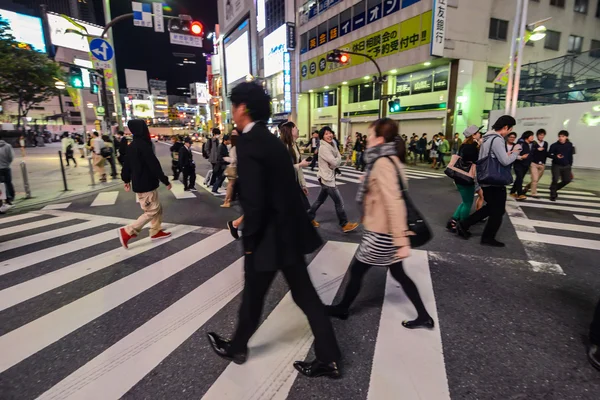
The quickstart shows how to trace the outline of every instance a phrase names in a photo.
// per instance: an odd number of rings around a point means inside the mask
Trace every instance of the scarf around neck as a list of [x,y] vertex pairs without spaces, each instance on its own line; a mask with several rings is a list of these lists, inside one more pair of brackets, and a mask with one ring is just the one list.
[[364,176],[364,179],[361,183],[356,196],[356,200],[358,204],[362,207],[363,200],[366,193],[368,189],[368,184],[369,178],[372,168],[374,164],[380,157],[393,156],[397,155],[397,150],[396,143],[397,142],[393,141],[369,148],[365,151],[364,155],[366,162],[366,172]]

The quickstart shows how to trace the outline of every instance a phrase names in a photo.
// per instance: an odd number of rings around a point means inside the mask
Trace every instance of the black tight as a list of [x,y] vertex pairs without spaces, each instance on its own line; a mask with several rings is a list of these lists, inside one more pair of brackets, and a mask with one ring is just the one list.
[[[389,270],[394,279],[399,282],[407,296],[415,307],[418,314],[418,319],[425,319],[430,317],[425,307],[415,284],[409,276],[404,272],[402,260],[389,266]],[[366,273],[372,266],[353,258],[349,269],[350,273],[350,278],[341,301],[337,306],[345,309],[349,309],[359,293],[363,279]]]

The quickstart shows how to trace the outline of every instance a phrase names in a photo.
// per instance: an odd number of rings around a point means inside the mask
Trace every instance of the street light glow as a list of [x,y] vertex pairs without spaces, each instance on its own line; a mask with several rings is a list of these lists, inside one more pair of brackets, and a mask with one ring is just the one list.
[[397,73],[397,69],[394,69],[389,72],[392,74],[396,74]]
[[329,89],[329,86],[324,86],[324,89]]
[[366,80],[370,80],[372,78],[370,76],[366,76],[362,79]]
[[430,66],[431,64],[431,62],[427,61],[428,62],[424,62],[424,66]]
[[60,80],[55,82],[55,87],[60,90],[64,90],[66,87],[66,83],[64,81],[60,81]]
[[531,41],[538,41],[543,39],[546,37],[546,33],[547,29],[544,25],[537,27],[533,30],[529,39]]
[[342,85],[346,85],[349,83],[347,81],[343,81],[342,84]]

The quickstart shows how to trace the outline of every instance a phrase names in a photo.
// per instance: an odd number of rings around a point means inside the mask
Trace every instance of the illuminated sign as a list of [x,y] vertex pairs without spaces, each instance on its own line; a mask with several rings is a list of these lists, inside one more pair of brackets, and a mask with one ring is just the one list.
[[138,118],[154,118],[154,111],[152,101],[148,100],[131,100],[133,115]]
[[67,33],[67,29],[86,34],[86,29],[88,34],[94,36],[100,36],[103,31],[102,27],[79,21],[74,24],[61,15],[48,13],[48,20],[50,31],[51,42],[55,46],[67,48],[85,52],[89,52],[89,44],[86,37],[72,32]]
[[292,111],[291,90],[291,60],[289,51],[283,54],[283,66],[284,88],[284,112],[288,113]]
[[267,77],[284,70],[283,54],[287,51],[287,27],[285,23],[263,39],[264,70],[264,76]]
[[20,48],[29,49],[44,53],[46,52],[46,46],[44,38],[41,19],[37,17],[0,9],[0,19],[4,20],[9,24],[7,33],[11,33]]

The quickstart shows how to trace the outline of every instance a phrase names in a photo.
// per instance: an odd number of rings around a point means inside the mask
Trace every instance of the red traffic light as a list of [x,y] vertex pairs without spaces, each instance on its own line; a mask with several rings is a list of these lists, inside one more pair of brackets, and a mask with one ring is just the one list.
[[350,58],[348,54],[342,53],[339,57],[339,63],[344,64],[348,63]]
[[200,22],[196,21],[194,21],[190,23],[190,33],[196,36],[201,36],[203,33],[203,26]]

